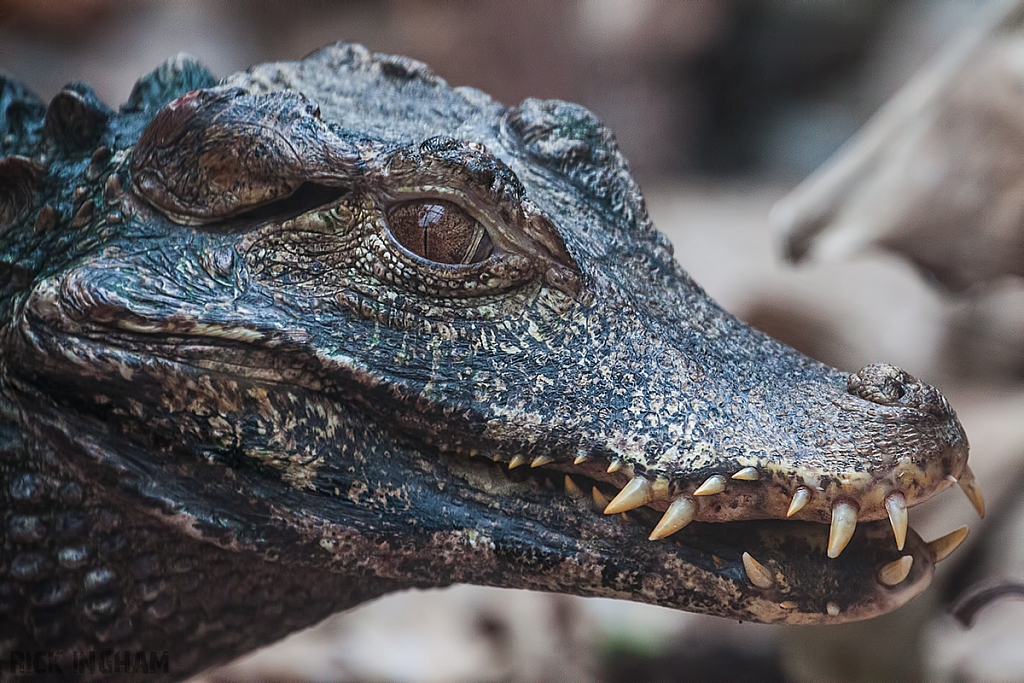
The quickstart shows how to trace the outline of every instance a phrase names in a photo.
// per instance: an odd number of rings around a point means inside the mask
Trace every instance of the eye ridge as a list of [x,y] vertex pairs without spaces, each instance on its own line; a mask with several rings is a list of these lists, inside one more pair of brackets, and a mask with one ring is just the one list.
[[493,254],[493,244],[484,226],[464,209],[451,201],[431,198],[421,198],[396,205],[388,211],[386,223],[391,236],[404,248],[424,260],[445,265],[470,265],[483,262]]

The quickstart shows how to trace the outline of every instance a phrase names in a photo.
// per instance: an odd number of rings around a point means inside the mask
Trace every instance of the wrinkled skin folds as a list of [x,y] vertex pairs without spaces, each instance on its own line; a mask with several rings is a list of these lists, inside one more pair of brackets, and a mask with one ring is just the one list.
[[967,441],[953,410],[938,391],[895,367],[877,363],[851,375],[816,362],[740,323],[716,305],[685,273],[654,226],[611,133],[578,104],[532,100],[507,108],[471,88],[450,88],[421,64],[339,43],[298,62],[263,65],[216,83],[201,66],[179,56],[142,79],[118,113],[106,108],[85,85],[70,86],[48,109],[14,81],[3,81],[0,217],[0,457],[4,519],[0,573],[0,648],[170,650],[171,679],[223,661],[350,606],[394,590],[462,582],[628,599],[740,619],[777,623],[835,623],[874,616],[898,607],[925,589],[941,554],[906,527],[905,511],[959,479],[968,491]]

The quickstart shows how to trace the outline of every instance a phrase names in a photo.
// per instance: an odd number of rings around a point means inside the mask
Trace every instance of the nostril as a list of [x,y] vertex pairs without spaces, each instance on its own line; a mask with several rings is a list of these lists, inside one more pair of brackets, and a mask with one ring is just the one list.
[[867,366],[849,376],[848,381],[848,392],[866,400],[882,405],[891,405],[900,401],[906,394],[908,390],[907,385],[918,383],[915,378],[900,368],[886,363],[876,363]]

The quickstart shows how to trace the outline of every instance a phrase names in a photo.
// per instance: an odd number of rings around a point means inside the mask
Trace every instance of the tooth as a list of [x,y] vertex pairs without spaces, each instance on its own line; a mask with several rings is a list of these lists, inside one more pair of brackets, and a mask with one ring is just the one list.
[[693,520],[696,510],[696,503],[691,498],[681,497],[671,503],[661,519],[649,536],[649,540],[658,540],[673,534],[686,526]]
[[829,616],[835,617],[839,615],[841,610],[838,604],[830,601],[826,606],[826,611]]
[[533,459],[530,465],[531,468],[535,468],[543,466],[555,461],[554,458],[547,455],[542,455]]
[[596,486],[592,486],[592,498],[595,505],[598,509],[602,510],[607,507],[610,501]]
[[619,471],[622,466],[622,462],[618,460],[613,460],[615,461],[611,461],[606,471],[609,473],[614,473]]
[[643,477],[635,477],[616,495],[604,510],[604,514],[613,514],[634,509],[648,503],[652,498],[652,486],[650,481]]
[[590,457],[586,454],[580,454],[575,457],[573,464],[576,465],[580,465],[587,461]]
[[935,563],[939,562],[947,557],[961,544],[968,534],[968,527],[964,526],[927,544],[929,550]]
[[510,470],[525,464],[528,462],[524,456],[520,455],[516,455],[509,461],[508,468]]
[[794,494],[786,516],[790,517],[800,511],[809,501],[811,497],[811,492],[809,488],[805,487],[799,487]]
[[569,475],[565,475],[564,482],[565,493],[571,498],[575,499],[579,499],[585,496],[585,494],[571,478]]
[[900,558],[883,566],[879,571],[878,576],[878,581],[884,585],[890,587],[896,586],[904,581],[908,576],[913,564],[913,556],[909,555],[905,555]]
[[798,607],[797,603],[793,601],[784,601],[779,603],[779,607],[786,610],[790,610],[794,609]]
[[697,496],[712,495],[720,493],[725,490],[726,480],[722,475],[712,475],[705,480],[703,484],[694,491],[693,495]]
[[895,492],[888,495],[885,499],[885,504],[894,534],[898,550],[902,550],[904,546],[908,527],[908,517],[904,495],[900,492]]
[[755,467],[749,466],[743,468],[732,475],[731,479],[747,481],[755,481],[759,479],[759,472]]
[[748,577],[751,583],[757,587],[764,589],[771,588],[775,582],[774,577],[771,572],[748,553],[744,552],[742,555],[742,561]]
[[846,547],[853,535],[856,527],[858,510],[853,504],[843,501],[834,504],[832,511],[832,516],[827,554],[829,558],[837,558]]
[[669,491],[669,483],[668,479],[662,476],[657,476],[652,483],[652,496],[655,498],[667,498]]
[[958,481],[961,488],[966,495],[981,518],[985,517],[985,503],[983,495],[978,485],[974,474],[969,466],[965,466]]

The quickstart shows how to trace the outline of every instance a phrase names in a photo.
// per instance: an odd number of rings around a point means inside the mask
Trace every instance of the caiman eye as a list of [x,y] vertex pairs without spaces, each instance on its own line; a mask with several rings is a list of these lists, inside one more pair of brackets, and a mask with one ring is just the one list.
[[438,263],[454,265],[478,263],[487,259],[493,251],[493,244],[484,227],[463,209],[454,203],[442,200],[430,199],[406,202],[392,209],[388,215],[388,226],[392,235],[403,247],[424,259]]

